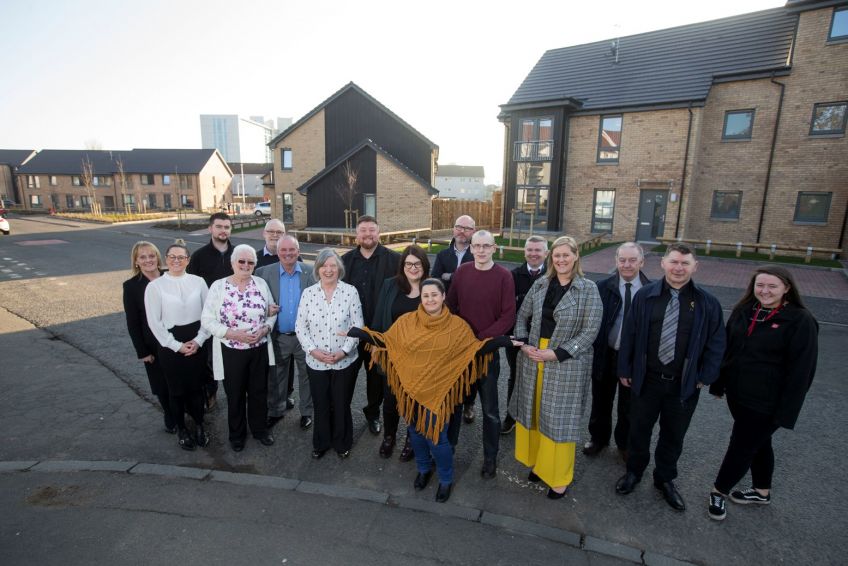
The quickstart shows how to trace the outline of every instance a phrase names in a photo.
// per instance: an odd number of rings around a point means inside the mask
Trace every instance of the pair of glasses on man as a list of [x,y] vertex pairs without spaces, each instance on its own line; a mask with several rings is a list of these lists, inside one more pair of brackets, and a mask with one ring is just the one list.
[[471,244],[471,248],[475,250],[490,250],[494,248],[496,246],[493,244],[482,244],[476,243],[478,244]]
[[253,266],[257,263],[255,261],[243,259],[238,259],[237,262],[240,265],[246,265]]
[[464,226],[458,224],[454,226],[455,229],[464,231],[468,232],[470,231],[474,231],[475,229],[474,227]]

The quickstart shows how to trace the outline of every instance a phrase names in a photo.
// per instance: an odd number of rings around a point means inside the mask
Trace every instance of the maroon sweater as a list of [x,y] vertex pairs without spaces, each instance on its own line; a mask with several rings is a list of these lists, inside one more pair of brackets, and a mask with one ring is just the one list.
[[477,270],[473,261],[461,265],[452,276],[451,283],[446,302],[451,311],[465,320],[470,326],[478,339],[485,339],[508,334],[514,326],[516,317],[514,283],[511,272],[496,264],[489,270]]

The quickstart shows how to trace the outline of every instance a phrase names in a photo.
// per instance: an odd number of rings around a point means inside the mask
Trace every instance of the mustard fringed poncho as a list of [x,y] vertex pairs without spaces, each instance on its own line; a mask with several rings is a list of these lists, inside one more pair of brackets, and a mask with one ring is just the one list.
[[440,315],[430,316],[420,304],[417,310],[400,316],[384,334],[364,328],[370,336],[383,343],[384,347],[369,344],[365,347],[371,352],[371,364],[379,364],[386,374],[389,386],[397,398],[398,412],[409,423],[415,422],[416,430],[437,444],[440,432],[452,415],[455,406],[461,403],[470,392],[471,385],[486,373],[492,354],[476,355],[488,340],[477,340],[467,323],[444,307]]

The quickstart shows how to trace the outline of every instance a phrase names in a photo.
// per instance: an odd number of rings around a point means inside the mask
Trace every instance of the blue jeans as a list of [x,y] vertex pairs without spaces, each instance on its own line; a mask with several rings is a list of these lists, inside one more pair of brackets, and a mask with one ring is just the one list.
[[408,426],[418,472],[422,474],[428,473],[431,468],[431,455],[435,461],[440,484],[451,484],[453,480],[453,450],[449,442],[447,433],[448,425],[446,424],[439,433],[438,443],[434,443],[430,438],[426,437],[417,431],[414,422]]

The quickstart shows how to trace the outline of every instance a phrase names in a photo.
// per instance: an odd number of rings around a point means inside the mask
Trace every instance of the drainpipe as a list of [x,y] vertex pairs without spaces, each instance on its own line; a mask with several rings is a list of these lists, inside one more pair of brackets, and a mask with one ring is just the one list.
[[755,243],[760,243],[766,208],[768,191],[770,187],[770,181],[771,173],[775,152],[781,114],[784,97],[785,84],[774,80],[775,73],[773,71],[771,79],[771,83],[778,85],[780,88],[780,92],[770,152],[766,174],[766,180],[764,188],[756,238]]
[[[844,238],[846,227],[848,224],[848,208],[847,206],[845,212],[841,229],[839,241],[837,247],[839,249],[843,249]],[[839,258],[843,254],[837,254],[837,258]]]
[[678,209],[675,230],[675,238],[679,238],[680,226],[683,204],[683,197],[685,186],[688,163],[688,158],[690,143],[693,118],[692,106],[692,102],[690,102],[687,108],[689,115],[686,143],[684,153],[684,159],[681,179]]

